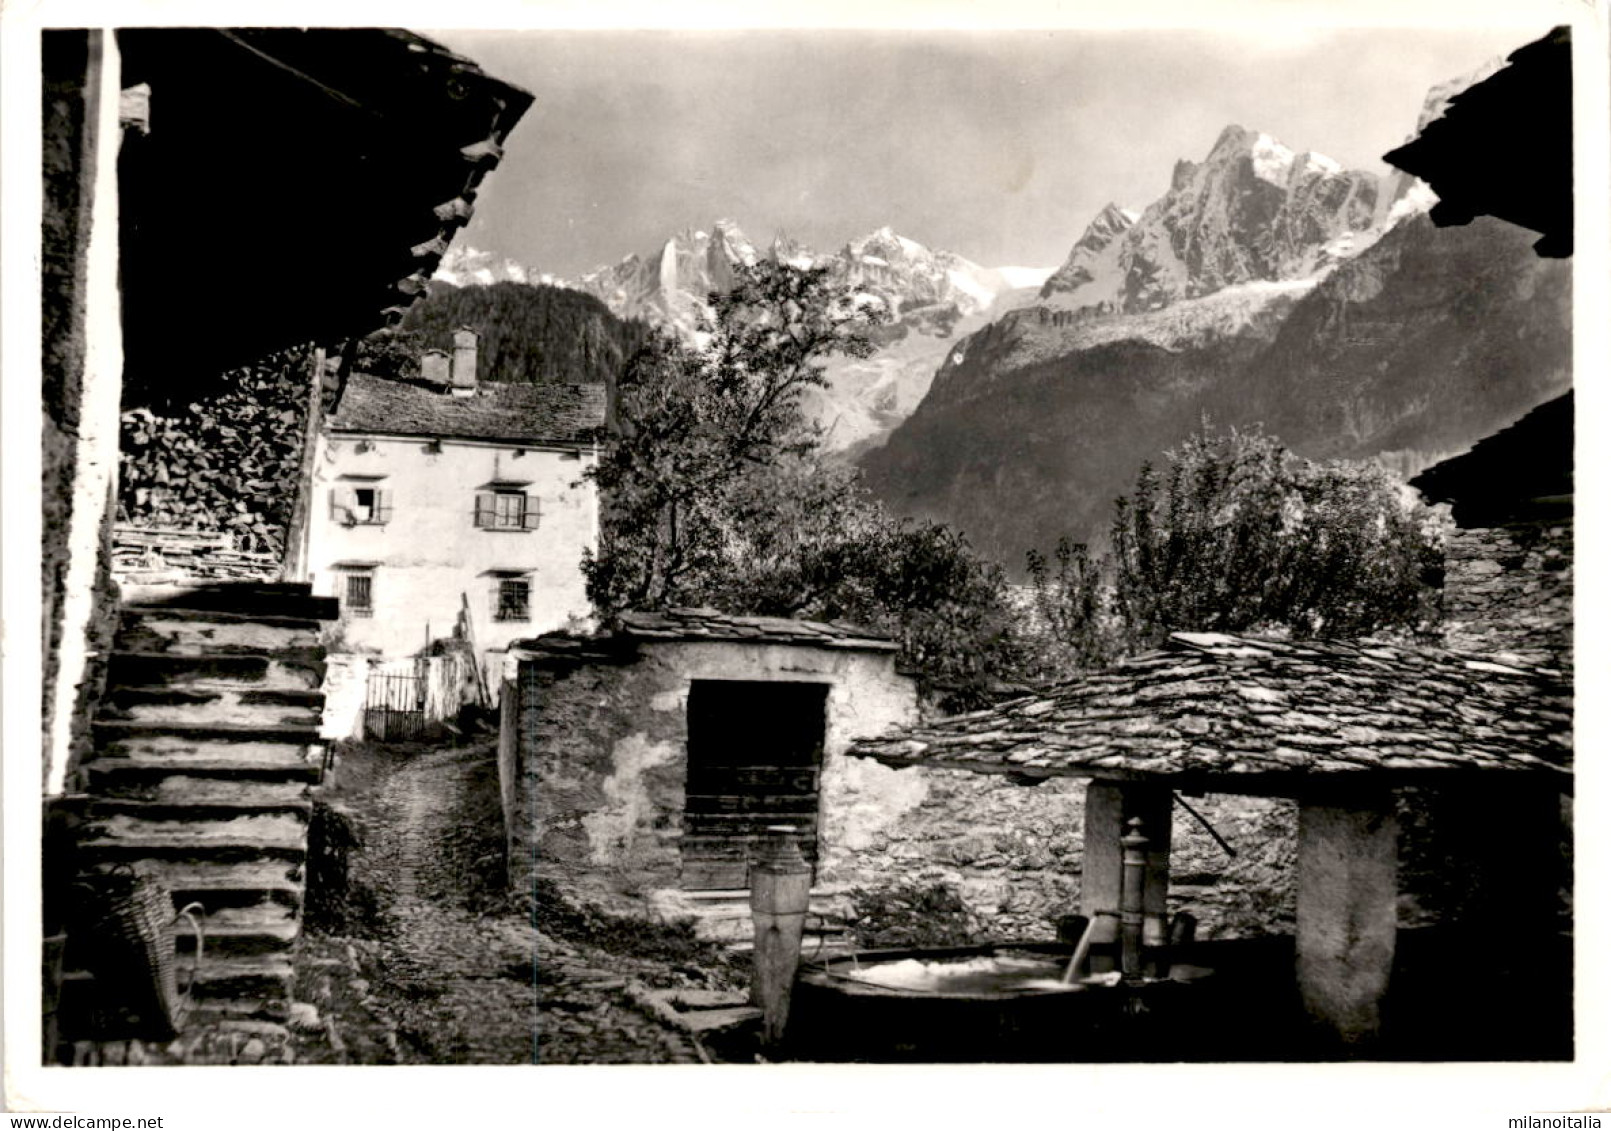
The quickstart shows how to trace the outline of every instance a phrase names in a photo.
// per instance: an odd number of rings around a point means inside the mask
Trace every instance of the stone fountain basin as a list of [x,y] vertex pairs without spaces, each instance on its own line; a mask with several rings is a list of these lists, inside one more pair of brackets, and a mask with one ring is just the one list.
[[1147,1043],[1150,1034],[1165,1034],[1185,1000],[1202,987],[1179,981],[1155,981],[1135,988],[1093,983],[1066,985],[1060,981],[1072,949],[1067,944],[1020,942],[967,947],[868,951],[802,965],[794,987],[788,1034],[791,1055],[808,1060],[894,1062],[988,1062],[1081,1061],[1137,1058],[1137,1045],[1168,1060],[1167,1039]]

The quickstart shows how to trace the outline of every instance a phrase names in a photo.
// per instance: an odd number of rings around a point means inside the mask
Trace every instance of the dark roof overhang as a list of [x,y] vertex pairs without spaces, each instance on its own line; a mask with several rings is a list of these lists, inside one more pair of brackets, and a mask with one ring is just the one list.
[[1478,215],[1491,215],[1543,234],[1534,249],[1544,257],[1570,257],[1573,249],[1573,131],[1571,29],[1561,25],[1544,37],[1511,53],[1507,66],[1452,98],[1443,116],[1432,121],[1412,141],[1385,154],[1383,160],[1427,182],[1440,199],[1429,215],[1438,226],[1467,224]]
[[1437,464],[1409,480],[1431,503],[1449,502],[1457,525],[1467,528],[1497,526],[1515,522],[1564,520],[1573,512],[1575,412],[1573,392],[1569,392],[1533,409],[1512,425],[1479,441],[1467,452]]
[[205,28],[131,28],[118,31],[125,88],[145,82],[150,88],[150,134],[127,133],[119,160],[126,385],[133,399],[145,392],[204,390],[219,372],[305,341],[338,341],[396,320],[424,288],[453,235],[471,215],[476,191],[532,97],[421,36],[389,29]]

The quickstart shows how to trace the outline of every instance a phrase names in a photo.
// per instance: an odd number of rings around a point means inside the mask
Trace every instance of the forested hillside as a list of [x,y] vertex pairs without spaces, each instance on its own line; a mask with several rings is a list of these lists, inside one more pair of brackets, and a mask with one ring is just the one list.
[[465,325],[479,334],[478,380],[506,383],[608,383],[647,338],[650,330],[643,322],[620,320],[593,296],[569,289],[502,282],[488,286],[438,287],[411,309],[400,327],[418,350],[435,347],[451,351],[453,330]]

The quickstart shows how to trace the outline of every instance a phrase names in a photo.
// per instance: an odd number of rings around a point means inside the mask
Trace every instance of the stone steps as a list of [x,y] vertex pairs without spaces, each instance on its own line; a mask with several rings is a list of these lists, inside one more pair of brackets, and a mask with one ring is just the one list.
[[93,804],[96,812],[123,812],[156,816],[164,813],[191,814],[284,810],[306,814],[311,806],[309,787],[305,781],[257,780],[169,772],[166,776],[114,776],[107,779],[107,788],[96,796]]
[[170,749],[187,741],[194,746],[225,744],[236,750],[240,744],[254,743],[276,745],[323,745],[317,725],[266,723],[241,724],[225,722],[193,721],[152,722],[98,717],[91,725],[98,753],[107,756],[119,756],[119,752],[136,753],[129,744],[139,745],[142,740],[155,740],[155,744]]
[[183,655],[232,654],[267,654],[299,649],[316,649],[320,641],[320,621],[310,618],[261,616],[218,611],[161,608],[157,609],[124,609],[114,640],[114,650],[168,653]]
[[122,597],[125,608],[144,609],[182,608],[193,611],[219,611],[245,615],[264,615],[276,617],[293,617],[314,620],[334,620],[339,618],[339,601],[334,597],[312,597],[310,586],[304,583],[232,583],[178,586],[166,585],[122,585]]
[[285,861],[253,861],[242,863],[211,861],[176,861],[155,860],[148,862],[148,870],[170,888],[176,908],[199,901],[212,913],[228,908],[251,908],[268,902],[295,910],[302,904],[303,890],[300,865]]
[[[288,952],[300,934],[300,925],[295,908],[279,903],[261,903],[245,907],[221,907],[198,915],[202,930],[203,957],[236,958]],[[196,948],[196,936],[189,922],[181,918],[172,931],[177,953],[193,954]]]
[[287,781],[318,782],[322,767],[308,755],[292,750],[282,755],[261,755],[217,758],[200,755],[164,755],[123,757],[102,759],[84,766],[92,792],[108,797],[141,789],[143,783],[156,783],[152,788],[159,788],[163,779],[179,776],[243,781],[283,782]]
[[226,724],[245,727],[319,727],[324,701],[323,693],[301,688],[245,688],[229,686],[210,686],[195,683],[185,687],[159,686],[123,686],[110,691],[104,699],[100,718],[104,721],[119,720],[155,724],[191,725],[198,716],[207,719],[209,725]]
[[198,903],[204,944],[198,964],[193,926],[184,918],[170,926],[181,988],[194,979],[195,1018],[282,1018],[289,1010],[292,980],[290,953],[299,935],[311,805],[310,785],[319,780],[326,749],[319,733],[325,665],[320,623],[339,613],[335,599],[313,597],[307,584],[254,583],[164,587],[124,586],[125,603],[109,664],[108,690],[91,728],[95,755],[84,764],[87,798],[78,848],[83,865],[92,869],[128,864],[166,884],[176,910]]
[[91,820],[78,846],[82,858],[88,863],[129,862],[158,858],[226,862],[258,862],[271,858],[299,864],[306,856],[307,828],[305,822],[279,815],[240,816],[232,820],[152,821],[115,814],[107,818]]
[[280,653],[208,655],[204,654],[187,655],[156,651],[123,650],[113,652],[109,658],[108,681],[110,687],[201,687],[216,688],[249,687],[261,689],[303,689],[317,691],[322,685],[325,668],[323,661],[307,659],[308,649],[293,649]]
[[[283,955],[262,955],[246,957],[213,957],[205,954],[200,964],[194,968],[195,979],[191,991],[192,999],[214,1011],[246,1016],[269,1015],[289,1009],[293,972],[290,958]],[[189,959],[181,959],[179,980],[182,988],[192,968]]]

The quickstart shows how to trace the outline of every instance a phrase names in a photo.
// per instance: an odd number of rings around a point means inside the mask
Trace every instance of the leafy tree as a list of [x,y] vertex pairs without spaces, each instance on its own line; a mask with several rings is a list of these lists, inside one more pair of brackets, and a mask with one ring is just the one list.
[[1044,555],[1032,549],[1027,556],[1027,571],[1030,581],[1030,635],[1041,643],[1038,664],[1043,671],[1054,672],[1058,667],[1095,668],[1109,661],[1122,650],[1106,560],[1093,557],[1085,545],[1061,537],[1055,552],[1056,572]]
[[661,335],[636,355],[619,382],[619,434],[593,472],[606,504],[601,553],[585,563],[590,596],[601,611],[705,604],[732,612],[850,620],[888,632],[901,642],[904,660],[972,705],[993,675],[1016,668],[1016,639],[1002,571],[976,557],[963,536],[943,526],[896,521],[867,493],[854,470],[826,462],[819,451],[820,433],[801,408],[801,393],[826,383],[818,363],[834,353],[865,357],[872,349],[866,334],[888,317],[881,307],[865,305],[826,272],[766,262],[737,270],[732,291],[714,296],[696,348]]
[[800,406],[805,389],[826,384],[819,362],[832,354],[865,357],[873,350],[865,332],[888,317],[882,307],[858,303],[847,287],[832,281],[824,269],[800,269],[765,260],[735,269],[732,289],[711,297],[710,314],[701,320],[697,349],[661,333],[634,356],[620,380],[616,411],[620,436],[591,472],[607,501],[603,555],[586,563],[590,596],[601,609],[650,608],[693,603],[729,574],[734,524],[755,498],[754,474],[776,474],[783,461],[813,454],[820,436]]
[[353,367],[357,372],[399,380],[415,379],[420,375],[420,360],[427,346],[423,336],[418,332],[385,327],[355,342]]
[[1384,468],[1370,463],[1316,462],[1298,457],[1257,430],[1211,434],[1206,428],[1170,453],[1167,480],[1145,466],[1130,497],[1119,500],[1112,535],[1115,609],[1128,634],[1140,645],[1154,644],[1174,630],[1238,631],[1280,629],[1301,637],[1356,637],[1380,630],[1422,631],[1437,619],[1445,523]]

